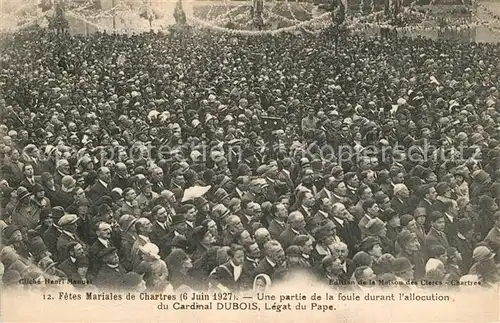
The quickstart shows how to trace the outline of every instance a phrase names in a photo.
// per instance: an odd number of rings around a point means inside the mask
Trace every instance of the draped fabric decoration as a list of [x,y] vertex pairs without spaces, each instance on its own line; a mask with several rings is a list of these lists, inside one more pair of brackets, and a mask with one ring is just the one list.
[[[346,15],[349,4],[347,0],[334,0],[334,11],[319,11],[317,7],[309,3],[296,3],[286,0],[282,2],[274,0],[265,7],[263,0],[252,0],[251,5],[245,4],[237,5],[231,4],[226,0],[220,5],[211,5],[206,7],[208,13],[206,17],[201,18],[190,13],[186,14],[183,9],[181,0],[178,0],[174,13],[174,17],[177,24],[185,24],[189,22],[196,28],[201,28],[223,33],[256,36],[285,33],[298,33],[317,34],[332,24],[332,17],[334,25],[343,24],[352,32],[371,32],[383,27],[403,33],[434,31],[448,31],[455,32],[483,26],[496,34],[500,34],[500,16],[496,15],[482,4],[477,4],[480,10],[493,21],[486,21],[472,11],[471,18],[457,18],[451,10],[450,15],[444,17],[438,14],[439,9],[433,6],[437,0],[431,0],[431,9],[417,6],[409,7],[402,7],[401,0],[385,0],[383,10],[361,15]],[[83,22],[94,30],[109,30],[105,25],[104,21],[119,10],[120,14],[128,14],[128,17],[139,16],[149,20],[155,19],[155,25],[158,26],[161,18],[157,16],[156,8],[151,7],[151,0],[143,0],[141,8],[135,10],[131,7],[123,4],[107,10],[95,12],[80,7],[67,9],[67,16]],[[39,22],[44,19],[33,19],[33,22],[22,19],[15,30],[22,29]],[[257,23],[267,26],[263,29],[257,28],[255,17],[259,12],[263,20]],[[371,0],[360,1],[365,11]],[[227,28],[228,21],[234,23],[233,28]],[[137,31],[139,27],[131,23],[128,27],[133,27]],[[149,31],[144,20],[144,31]],[[125,23],[122,23],[121,32],[125,30]],[[41,0],[49,3],[55,0]],[[302,11],[307,13],[305,19]],[[253,8],[253,18],[251,11]]]

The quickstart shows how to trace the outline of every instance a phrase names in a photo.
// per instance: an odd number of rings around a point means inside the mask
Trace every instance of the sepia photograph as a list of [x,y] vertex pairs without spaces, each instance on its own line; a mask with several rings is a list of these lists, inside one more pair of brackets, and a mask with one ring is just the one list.
[[336,320],[346,322],[446,322],[500,322],[500,0],[0,0],[0,252],[1,320],[6,322],[168,320],[175,322],[253,322],[257,319],[297,322]]

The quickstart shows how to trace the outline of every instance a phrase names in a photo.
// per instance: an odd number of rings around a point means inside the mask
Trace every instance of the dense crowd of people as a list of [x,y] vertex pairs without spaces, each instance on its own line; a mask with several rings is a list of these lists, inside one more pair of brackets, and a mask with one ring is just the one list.
[[2,36],[0,121],[1,209],[2,248],[0,254],[3,287],[14,289],[40,288],[43,284],[20,283],[64,278],[77,288],[148,290],[260,290],[298,275],[308,275],[335,288],[364,288],[366,281],[401,282],[414,281],[456,286],[473,282],[485,287],[499,282],[500,210],[500,105],[498,101],[500,45],[492,44],[436,42],[422,38],[370,38],[345,34],[337,40],[337,49],[330,29],[318,35],[284,34],[253,37],[196,30],[168,34],[146,33],[132,36],[98,33],[88,36],[55,35],[42,29]]

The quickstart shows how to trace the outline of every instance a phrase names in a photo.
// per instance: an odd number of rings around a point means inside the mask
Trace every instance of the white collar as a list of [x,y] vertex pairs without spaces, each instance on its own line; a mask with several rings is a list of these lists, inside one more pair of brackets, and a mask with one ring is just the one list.
[[467,240],[465,236],[459,232],[457,234],[458,237],[464,240]]
[[290,226],[291,231],[299,235],[300,233],[300,232],[296,230],[291,227]]
[[342,225],[343,225],[344,221],[343,219],[336,217],[334,217],[337,221],[338,222]]
[[101,184],[102,185],[106,188],[108,188],[108,184],[105,182],[99,179],[98,180]]
[[71,256],[70,257],[70,261],[74,264],[76,262],[76,258],[75,258]]
[[243,265],[236,266],[232,261],[231,259],[230,262],[230,263],[233,268],[241,268],[242,266]]
[[329,214],[321,210],[320,210],[317,212],[321,214],[326,218],[330,217],[329,216]]
[[166,224],[158,221],[156,221],[160,226],[161,227],[164,229],[166,229]]
[[64,233],[71,237],[71,238],[76,239],[74,233],[72,233],[66,230],[62,230]]
[[149,237],[142,235],[138,235],[138,237],[139,237],[145,241],[147,242],[151,242],[150,241]]
[[447,213],[445,213],[445,214],[451,222],[454,222],[454,217],[453,217]]
[[185,221],[186,223],[189,227],[193,228],[193,221],[186,221],[188,220]]
[[302,255],[305,259],[309,259],[310,257],[310,255],[306,254],[302,254]]
[[98,239],[107,249],[109,246],[109,240],[105,240],[99,237]]
[[273,262],[270,258],[266,256],[267,257],[265,257],[268,262],[273,268],[276,267],[276,263]]

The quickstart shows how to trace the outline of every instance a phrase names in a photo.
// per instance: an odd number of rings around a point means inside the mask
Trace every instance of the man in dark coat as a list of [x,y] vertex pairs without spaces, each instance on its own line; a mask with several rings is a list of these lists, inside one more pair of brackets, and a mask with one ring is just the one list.
[[269,225],[268,230],[271,235],[273,239],[278,239],[281,234],[286,228],[286,221],[288,217],[288,212],[286,208],[283,204],[278,202],[278,203],[273,204],[271,211],[274,216]]
[[114,171],[115,169],[115,173],[112,178],[110,183],[112,188],[116,188],[117,187],[122,189],[123,190],[128,187],[130,187],[130,179],[128,173],[128,171],[125,164],[121,162],[120,162],[115,165]]
[[102,264],[99,259],[98,255],[102,250],[107,248],[114,247],[111,239],[112,227],[109,223],[101,221],[96,226],[96,230],[97,238],[93,245],[89,248],[90,266],[90,273],[94,275],[98,273]]
[[249,277],[249,274],[243,272],[244,268],[243,264],[245,259],[245,252],[242,246],[233,244],[228,252],[230,259],[229,261],[215,268],[209,276],[209,280],[211,288],[216,288],[223,291],[236,291],[240,289],[246,277]]
[[57,242],[57,251],[58,259],[67,259],[69,256],[68,250],[68,246],[71,242],[75,242],[79,243],[83,246],[85,251],[88,249],[87,245],[77,237],[76,233],[77,227],[76,222],[78,221],[78,217],[73,214],[65,214],[58,222],[58,224],[61,229],[62,230]]
[[123,278],[126,272],[122,265],[120,264],[119,259],[116,248],[112,247],[101,250],[97,256],[102,263],[103,264],[98,273],[95,279],[94,283],[97,287],[101,288],[112,289],[117,289],[121,287],[123,282]]
[[300,212],[296,211],[291,213],[288,217],[288,223],[289,225],[287,229],[280,234],[279,240],[283,248],[285,249],[292,245],[295,237],[301,234],[304,234],[306,223],[303,215]]
[[158,205],[152,208],[151,214],[151,218],[154,219],[152,226],[152,231],[149,236],[152,243],[153,243],[160,247],[161,243],[165,236],[169,235],[169,229],[167,221],[167,210],[162,206]]
[[274,281],[283,279],[286,274],[286,267],[283,266],[285,262],[286,258],[285,253],[281,245],[277,240],[271,240],[266,242],[264,246],[264,251],[265,257],[261,259],[258,265],[253,272],[251,276],[254,278],[260,274],[266,274]]
[[105,195],[109,196],[111,192],[110,184],[110,176],[111,176],[109,168],[105,167],[100,167],[97,172],[98,178],[95,184],[91,188],[87,194],[87,196],[90,200],[94,202],[100,197]]
[[77,270],[78,269],[77,264],[77,259],[81,257],[85,257],[84,250],[82,245],[76,242],[71,242],[68,246],[68,251],[69,257],[63,261],[59,264],[58,269],[64,272],[69,280],[77,280],[77,281],[81,279],[79,274]]
[[438,211],[434,211],[429,215],[431,226],[431,228],[426,236],[425,240],[425,244],[426,254],[429,258],[433,253],[433,249],[437,246],[442,246],[445,250],[449,247],[449,243],[445,233],[444,234],[445,227],[445,223],[444,214]]
[[49,228],[42,233],[42,237],[48,249],[52,253],[53,260],[57,261],[57,255],[58,257],[57,248],[57,242],[59,237],[61,233],[61,228],[56,224],[64,214],[64,209],[61,207],[53,207],[51,210],[52,217],[54,222]]
[[460,268],[463,273],[468,273],[473,263],[473,253],[475,242],[473,239],[474,233],[474,227],[472,221],[466,218],[463,218],[458,221],[457,228],[458,228],[457,235],[453,240],[452,244],[462,256],[462,260],[459,264]]

